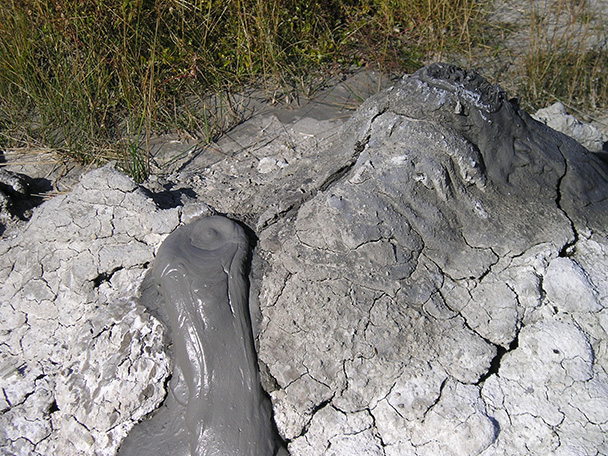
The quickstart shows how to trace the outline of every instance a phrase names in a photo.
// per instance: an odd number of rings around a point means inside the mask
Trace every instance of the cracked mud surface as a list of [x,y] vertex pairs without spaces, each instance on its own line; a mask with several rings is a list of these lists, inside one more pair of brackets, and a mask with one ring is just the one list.
[[[435,65],[402,80],[364,103],[341,131],[339,121],[302,119],[287,124],[272,116],[254,119],[247,125],[259,134],[240,137],[244,152],[200,171],[195,164],[148,187],[191,191],[216,211],[246,223],[256,244],[252,262],[250,302],[263,384],[271,396],[277,426],[292,455],[431,455],[608,454],[608,310],[608,235],[608,175],[605,164],[567,137],[533,120],[499,90],[474,74]],[[2,242],[2,308],[1,421],[9,424],[0,442],[7,454],[48,454],[67,447],[71,454],[112,454],[131,425],[161,403],[171,366],[162,345],[162,327],[135,301],[138,284],[162,239],[185,218],[202,210],[190,206],[161,210],[136,186],[107,168],[84,179],[77,191],[41,205],[25,231]]]
[[58,454],[113,454],[124,436],[137,420],[158,406],[164,395],[163,382],[170,372],[170,362],[165,353],[162,325],[136,303],[137,284],[154,254],[154,246],[179,224],[179,210],[159,211],[131,180],[112,168],[107,167],[87,174],[71,194],[52,199],[37,210],[25,229],[9,236],[0,245],[2,263],[0,270],[0,341],[2,348],[0,359],[0,453],[5,454],[41,455]]
[[605,166],[573,141],[542,126],[509,102],[501,91],[472,74],[445,67],[422,70],[362,105],[329,155],[350,150],[357,163],[339,179],[307,201],[284,223],[272,225],[260,233],[260,254],[268,262],[261,287],[260,359],[276,383],[272,395],[278,426],[293,455],[352,454],[396,455],[473,454],[606,454],[608,384],[605,371],[606,281],[599,272],[606,263],[607,180]]

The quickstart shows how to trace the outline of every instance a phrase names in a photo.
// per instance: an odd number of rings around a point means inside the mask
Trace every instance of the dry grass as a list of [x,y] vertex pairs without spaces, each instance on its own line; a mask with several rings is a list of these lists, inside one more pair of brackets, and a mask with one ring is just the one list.
[[[233,108],[228,94],[247,86],[263,87],[271,98],[282,93],[313,92],[321,76],[359,65],[397,73],[413,70],[430,61],[448,60],[458,53],[472,61],[480,49],[498,49],[502,44],[490,41],[487,3],[476,0],[227,0],[101,0],[6,0],[0,4],[0,147],[20,147],[32,141],[87,164],[116,158],[137,180],[144,180],[150,171],[149,152],[150,136],[165,132],[178,132],[207,143],[241,120],[241,113]],[[523,1],[529,30],[525,55],[517,57],[517,78],[509,73],[508,79],[521,81],[515,90],[534,105],[558,98],[572,104],[595,109],[607,105],[607,97],[605,31],[584,0]]]
[[529,8],[530,37],[523,65],[524,81],[522,85],[521,95],[535,107],[540,107],[557,100],[584,110],[602,109],[608,107],[608,63],[606,18],[601,9],[593,6],[588,1],[554,0],[540,4],[532,4]]
[[[484,62],[480,65],[492,79],[520,98],[526,108],[533,111],[559,100],[580,116],[590,119],[594,113],[608,110],[608,40],[607,11],[602,10],[602,3],[596,0],[506,0],[501,3],[500,13],[488,25],[486,46],[474,50],[475,57]],[[500,23],[500,15],[515,17]]]

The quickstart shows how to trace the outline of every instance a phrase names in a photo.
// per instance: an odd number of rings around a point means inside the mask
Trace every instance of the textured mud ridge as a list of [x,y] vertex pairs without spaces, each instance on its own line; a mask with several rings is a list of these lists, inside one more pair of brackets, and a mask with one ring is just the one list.
[[142,299],[150,309],[157,312],[170,329],[175,366],[166,403],[151,419],[138,425],[123,444],[120,455],[147,454],[169,454],[262,456],[276,454],[280,446],[272,420],[270,402],[263,392],[260,384],[248,310],[247,285],[243,269],[248,247],[248,240],[242,228],[227,218],[215,216],[200,219],[181,228],[168,237],[159,250]]
[[292,456],[359,455],[378,456],[608,454],[608,395],[606,339],[608,294],[605,271],[608,248],[608,171],[602,161],[573,140],[535,121],[501,90],[474,73],[439,63],[423,69],[366,101],[354,114],[326,156],[350,158],[340,163],[353,163],[282,220],[259,231],[258,251],[268,260],[259,292],[262,316],[259,358],[277,382],[270,390],[277,426]]

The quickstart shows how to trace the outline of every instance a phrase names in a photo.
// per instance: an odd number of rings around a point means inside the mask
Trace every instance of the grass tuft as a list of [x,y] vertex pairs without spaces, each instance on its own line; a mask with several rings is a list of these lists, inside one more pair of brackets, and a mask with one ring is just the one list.
[[607,44],[608,32],[602,10],[585,0],[553,0],[548,2],[530,3],[527,12],[530,29],[529,42],[523,62],[523,79],[520,89],[521,94],[533,108],[540,108],[551,102],[558,100],[582,110],[591,111],[608,107],[608,59]]

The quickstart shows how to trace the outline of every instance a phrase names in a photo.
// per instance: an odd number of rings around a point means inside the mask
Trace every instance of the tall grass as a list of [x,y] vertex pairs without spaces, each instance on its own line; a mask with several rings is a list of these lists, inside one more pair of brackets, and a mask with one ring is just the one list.
[[[30,0],[4,0],[0,4],[0,147],[23,146],[32,143],[51,148],[83,163],[117,159],[137,180],[144,180],[150,171],[149,143],[152,136],[163,132],[180,132],[208,142],[239,120],[239,114],[231,109],[229,94],[246,86],[262,88],[270,94],[309,89],[317,76],[359,65],[400,73],[413,70],[429,61],[443,59],[455,53],[471,53],[483,37],[487,19],[488,3],[480,0]],[[587,97],[587,102],[599,106],[606,103],[606,54],[603,48],[583,46],[573,39],[575,27],[557,29],[547,42],[546,30],[550,15],[542,11],[532,17],[539,33],[532,32],[529,58],[522,65],[528,82],[522,87],[523,95],[535,98],[566,96],[569,100]],[[561,18],[574,17],[573,24],[585,24],[585,10],[563,10]],[[580,5],[585,0],[551,0],[564,4]]]
[[219,132],[221,122],[209,125],[218,113],[205,104],[206,91],[220,92],[268,75],[283,78],[283,69],[291,69],[291,63],[304,60],[294,39],[308,40],[314,32],[317,38],[324,32],[323,25],[309,21],[308,27],[319,26],[319,30],[303,30],[297,17],[285,18],[285,12],[278,9],[279,1],[184,1],[111,0],[82,2],[77,0],[6,0],[0,7],[0,118],[2,142],[11,144],[32,140],[52,147],[84,162],[120,157],[126,169],[143,179],[149,166],[145,156],[150,134],[167,130],[186,130],[197,136],[203,134],[209,139]]
[[520,87],[520,93],[532,108],[538,108],[555,101],[559,100],[576,109],[588,111],[608,108],[608,27],[606,23],[608,19],[608,12],[604,12],[600,5],[584,0],[529,1],[527,12],[529,24],[529,39],[523,59],[523,77]]
[[358,63],[378,65],[385,70],[391,70],[399,72],[415,70],[423,63],[429,60],[441,60],[446,52],[467,52],[479,41],[487,10],[487,3],[475,0],[376,0],[348,9],[349,35],[357,50]]

